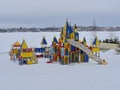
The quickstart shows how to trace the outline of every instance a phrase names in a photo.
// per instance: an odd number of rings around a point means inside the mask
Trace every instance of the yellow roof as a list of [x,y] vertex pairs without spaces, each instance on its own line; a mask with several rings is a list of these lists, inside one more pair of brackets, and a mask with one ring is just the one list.
[[24,49],[28,48],[28,46],[25,40],[24,39],[21,45],[22,49]]
[[20,45],[21,44],[17,41],[12,45],[15,47],[19,47]]

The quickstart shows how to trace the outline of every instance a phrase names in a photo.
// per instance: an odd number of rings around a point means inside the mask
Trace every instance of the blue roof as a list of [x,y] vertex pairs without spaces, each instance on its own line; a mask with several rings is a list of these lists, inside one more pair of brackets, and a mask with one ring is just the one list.
[[54,42],[58,43],[57,38],[55,36],[53,39]]
[[44,45],[48,43],[47,42],[44,36],[43,39],[41,43],[42,44]]
[[83,42],[86,42],[86,38],[84,36]]
[[66,22],[66,37],[67,37],[69,33],[70,35],[73,31],[72,27],[70,27],[72,26],[67,23],[69,22]]
[[70,24],[69,27],[70,34],[71,32],[72,34],[73,30]]
[[96,39],[98,38],[95,38],[92,44],[95,45],[96,45]]
[[87,43],[86,42],[86,38],[84,36],[82,43],[83,44]]

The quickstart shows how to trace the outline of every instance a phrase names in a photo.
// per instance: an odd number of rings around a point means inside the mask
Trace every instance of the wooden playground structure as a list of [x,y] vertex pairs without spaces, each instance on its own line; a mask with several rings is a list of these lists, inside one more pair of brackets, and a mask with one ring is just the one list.
[[37,64],[38,62],[38,58],[49,58],[49,62],[48,60],[47,63],[60,62],[60,64],[65,65],[63,64],[79,63],[83,62],[85,63],[89,62],[89,58],[90,58],[98,63],[104,65],[108,63],[103,59],[100,58],[100,54],[99,41],[97,37],[95,37],[94,41],[93,41],[91,46],[88,46],[86,41],[85,36],[81,42],[79,39],[79,35],[76,24],[73,28],[66,20],[66,22],[63,28],[60,33],[60,38],[58,39],[55,37],[53,37],[52,43],[49,47],[47,44],[47,42],[44,36],[41,42],[41,47],[37,48],[29,48],[25,40],[22,40],[24,41],[20,44],[17,40],[14,44],[13,43],[11,49],[9,53],[10,57],[10,59],[14,61],[18,60],[20,65],[26,64],[28,65],[33,64]]

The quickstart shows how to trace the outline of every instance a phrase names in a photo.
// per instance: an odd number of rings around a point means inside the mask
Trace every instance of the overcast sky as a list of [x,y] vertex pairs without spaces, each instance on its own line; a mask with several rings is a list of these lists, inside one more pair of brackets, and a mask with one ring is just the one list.
[[88,25],[92,25],[94,17],[96,20],[96,24],[99,26],[120,26],[120,0],[0,0],[0,27],[17,27],[21,26],[26,27],[38,27],[57,26],[63,26],[65,22],[66,18],[68,18],[72,25],[74,24],[88,26]]

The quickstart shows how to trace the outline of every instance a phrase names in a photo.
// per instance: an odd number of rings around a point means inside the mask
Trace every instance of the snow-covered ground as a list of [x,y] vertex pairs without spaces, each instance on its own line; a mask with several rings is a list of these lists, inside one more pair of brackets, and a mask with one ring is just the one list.
[[[110,50],[106,52],[101,52],[101,58],[104,58],[109,63],[106,65],[98,65],[97,63],[90,59],[90,63],[82,63],[78,64],[76,63],[72,65],[61,65],[58,63],[48,64],[45,62],[49,60],[47,59],[42,59],[44,58],[39,59],[39,63],[37,64],[31,65],[27,65],[19,66],[17,60],[14,64],[9,58],[8,51],[10,50],[11,46],[11,44],[18,40],[18,41],[22,42],[23,38],[24,38],[30,47],[37,47],[39,46],[43,36],[45,36],[49,44],[51,44],[52,39],[54,36],[59,37],[59,32],[42,32],[36,33],[28,32],[26,33],[0,33],[1,38],[0,39],[1,44],[0,47],[0,90],[119,90],[120,88],[120,84],[119,86],[120,80],[120,74],[119,70],[120,66],[120,55],[116,55],[116,51],[114,50]],[[91,38],[91,32],[78,32],[80,33],[80,38],[82,41],[83,37],[86,37],[87,42],[90,42]],[[98,38],[102,40],[106,38],[108,38],[110,32],[97,32]],[[120,35],[120,32],[116,32],[117,35]]]

